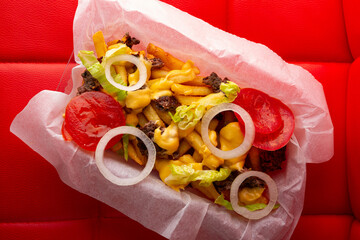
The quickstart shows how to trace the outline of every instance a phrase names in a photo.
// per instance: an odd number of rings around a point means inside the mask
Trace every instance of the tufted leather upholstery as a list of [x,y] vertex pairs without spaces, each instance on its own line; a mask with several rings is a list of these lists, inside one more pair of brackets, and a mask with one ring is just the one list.
[[[360,176],[357,172],[360,168],[358,138],[360,134],[359,120],[360,98],[358,92],[360,85],[360,5],[358,0],[319,0],[315,1],[297,0],[280,0],[264,1],[242,0],[182,0],[164,0],[169,3],[224,30],[253,41],[265,44],[286,60],[300,65],[311,72],[323,85],[335,129],[335,155],[329,162],[318,164],[308,164],[307,185],[304,210],[292,239],[360,239]],[[55,90],[63,73],[72,52],[72,22],[77,4],[75,0],[58,2],[25,0],[21,1],[12,1],[0,0],[3,11],[0,17],[0,74],[3,85],[0,89],[1,102],[0,113],[0,140],[1,144],[0,159],[0,239],[164,239],[158,235],[104,204],[73,190],[61,182],[54,168],[8,131],[10,124],[17,113],[22,110],[31,97],[43,89]],[[70,67],[74,64],[71,58]]]

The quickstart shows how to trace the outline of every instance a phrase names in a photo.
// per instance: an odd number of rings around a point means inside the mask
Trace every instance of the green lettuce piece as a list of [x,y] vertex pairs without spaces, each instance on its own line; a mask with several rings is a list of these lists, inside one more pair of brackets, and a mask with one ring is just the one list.
[[[250,211],[254,211],[263,209],[268,205],[264,203],[255,203],[257,204],[245,205],[245,207]],[[276,209],[280,207],[280,204],[275,204],[273,208],[274,209]]]
[[226,168],[222,168],[218,171],[214,170],[197,170],[193,169],[191,165],[183,165],[179,166],[172,164],[170,166],[171,174],[165,179],[165,183],[169,185],[182,185],[187,184],[191,182],[200,180],[199,185],[202,186],[210,186],[211,183],[215,181],[222,181],[226,179],[230,174],[231,170]]
[[128,134],[124,134],[122,137],[123,143],[123,150],[124,148],[123,152],[125,160],[128,161],[128,148],[129,140],[129,136]]
[[228,102],[233,102],[237,96],[237,95],[240,91],[240,89],[238,85],[233,82],[229,81],[226,83],[221,83],[220,88],[221,91],[225,94],[228,99]]
[[[99,62],[94,54],[94,52],[81,50],[78,55],[82,63],[87,69],[94,78],[98,80],[101,85],[105,90],[107,92],[111,94],[115,94],[117,96],[117,100],[120,101],[124,100],[127,94],[127,92],[119,89],[110,84],[106,78],[104,64],[106,57],[104,59],[102,63]],[[122,79],[120,74],[115,75],[115,72],[112,72],[113,77],[115,82],[125,85]],[[118,51],[114,51],[112,55],[109,55],[109,57],[113,57],[120,54],[121,53],[127,53],[121,48],[119,48]],[[114,50],[118,50],[116,49],[111,49]]]
[[[231,203],[225,199],[224,198],[223,194],[222,194],[213,202],[219,205],[223,206],[227,209],[229,210],[233,210]],[[257,203],[255,204],[247,205],[243,206],[245,207],[250,211],[254,211],[263,209],[268,205],[264,203]],[[273,210],[279,208],[280,206],[280,204],[275,204],[275,207],[274,205]]]
[[225,199],[223,194],[222,194],[213,202],[219,205],[223,206],[227,209],[229,210],[233,210],[231,203],[232,202],[230,202]]
[[188,106],[184,105],[177,107],[175,115],[171,115],[174,122],[178,123],[178,127],[183,130],[193,127],[199,122],[207,110],[212,107],[219,104],[224,103],[228,103],[234,101],[240,89],[235,83],[229,81],[226,83],[221,83],[220,88],[221,92],[217,93],[213,93],[206,96],[199,100],[200,101],[195,102]]
[[93,52],[94,51],[89,51],[81,50],[80,52],[79,50],[78,56],[80,59],[83,65],[87,68],[97,63],[98,63],[98,61],[96,57]]
[[[118,91],[116,93],[117,99],[118,101],[122,101],[125,100],[125,99],[127,95],[127,91],[117,89]],[[123,82],[122,78],[120,74],[117,74],[114,79],[114,81],[123,85],[125,85],[124,80]]]

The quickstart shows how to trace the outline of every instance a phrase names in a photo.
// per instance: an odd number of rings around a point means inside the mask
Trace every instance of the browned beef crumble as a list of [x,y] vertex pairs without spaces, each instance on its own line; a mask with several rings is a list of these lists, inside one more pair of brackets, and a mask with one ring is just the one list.
[[[281,165],[285,160],[286,162],[286,154],[285,156],[286,150],[286,145],[282,148],[274,151],[269,151],[258,149],[259,153],[259,160],[261,171],[265,172],[269,172],[282,169]],[[254,168],[252,167],[251,162],[248,155],[245,162],[245,167],[248,168]]]
[[79,95],[85,92],[94,91],[99,91],[101,88],[101,86],[97,79],[96,79],[92,76],[88,70],[85,70],[81,75],[83,79],[83,85],[79,87],[78,86],[77,93]]
[[272,151],[260,151],[259,155],[261,168],[262,168],[262,171],[267,172],[275,171],[276,170],[280,170],[282,162],[286,160],[286,156],[285,154],[286,150],[286,146],[278,150]]
[[154,131],[159,127],[155,122],[156,121],[151,121],[147,122],[143,127],[140,127],[140,130],[144,132],[150,139],[153,139],[154,135]]
[[153,100],[151,100],[155,102],[156,109],[157,108],[162,111],[175,111],[178,106],[180,106],[180,104],[174,96],[162,96],[157,99]]
[[164,66],[164,62],[159,58],[152,58],[148,59],[149,58],[145,59],[150,62],[151,62],[152,66],[152,69],[158,69],[163,67]]
[[204,78],[203,79],[203,83],[207,85],[211,86],[214,92],[220,92],[220,87],[221,83],[227,83],[229,81],[228,78],[221,79],[215,72],[212,72],[210,75]]
[[265,186],[265,182],[262,180],[256,177],[250,177],[246,179],[245,179],[241,185],[240,184],[240,189],[245,188],[252,188],[259,187],[264,188]]
[[[155,128],[156,129],[160,126],[153,121],[149,121],[142,127],[139,129],[141,130],[152,140],[153,140]],[[157,158],[162,159],[166,159],[169,157],[167,156],[169,155],[165,154],[166,150],[159,147],[154,141],[154,146],[155,144]],[[146,147],[144,143],[139,139],[138,138],[138,142],[137,146],[138,146],[141,153],[146,156],[148,155],[148,152]],[[163,132],[164,130],[163,126],[159,129]]]
[[132,48],[134,44],[135,45],[136,45],[140,43],[140,40],[139,40],[135,38],[130,36],[129,33],[126,33],[121,40],[118,41],[118,43],[122,43],[126,44],[129,48]]

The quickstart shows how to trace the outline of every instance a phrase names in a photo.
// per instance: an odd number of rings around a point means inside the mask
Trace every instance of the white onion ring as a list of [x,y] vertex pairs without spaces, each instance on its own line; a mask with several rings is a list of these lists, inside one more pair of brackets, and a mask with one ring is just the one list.
[[[274,207],[278,197],[278,192],[276,184],[272,178],[268,175],[262,172],[256,171],[249,171],[241,174],[236,177],[231,186],[230,193],[230,200],[233,208],[235,212],[246,218],[256,220],[262,218],[266,216],[271,212]],[[261,210],[249,211],[246,207],[242,207],[238,205],[239,198],[238,195],[239,188],[242,182],[246,179],[252,176],[257,177],[265,181],[269,190],[270,197],[269,202],[265,208]]]
[[[124,54],[113,57],[106,61],[105,70],[105,75],[110,84],[117,88],[121,90],[128,91],[134,91],[140,88],[145,84],[147,76],[147,70],[145,65],[139,58],[132,55],[127,54]],[[115,62],[119,62],[121,61],[125,61],[130,62],[136,65],[139,71],[139,78],[138,82],[134,85],[130,86],[125,86],[121,84],[115,82],[112,76],[111,75],[110,69],[111,65]]]
[[[134,127],[125,126],[121,126],[110,130],[101,138],[97,146],[95,153],[95,161],[98,168],[105,178],[111,182],[117,185],[124,186],[134,185],[134,184],[138,183],[147,177],[151,172],[154,166],[156,157],[156,150],[154,145],[152,141],[147,137],[145,133],[138,129]],[[130,134],[135,136],[141,139],[145,145],[148,151],[148,157],[147,162],[144,168],[139,175],[131,178],[120,178],[116,176],[105,166],[103,158],[105,149],[106,146],[111,139],[120,134]]]
[[[209,149],[213,155],[223,159],[229,159],[241,156],[248,152],[252,145],[255,137],[255,129],[254,124],[251,117],[244,109],[237,105],[232,103],[223,103],[209,109],[203,117],[202,119],[201,130],[202,138],[205,144]],[[217,148],[211,143],[208,132],[208,128],[211,121],[218,113],[229,110],[238,113],[243,120],[245,124],[245,135],[242,144],[236,148],[229,151],[224,151]]]

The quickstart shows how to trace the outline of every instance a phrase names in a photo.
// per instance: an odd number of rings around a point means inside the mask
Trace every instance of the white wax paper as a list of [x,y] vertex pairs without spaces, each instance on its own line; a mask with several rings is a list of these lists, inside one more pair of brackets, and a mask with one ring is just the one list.
[[[61,133],[62,115],[68,102],[74,96],[75,90],[69,95],[64,93],[45,90],[33,97],[23,111],[17,115],[11,126],[11,131],[42,156],[56,168],[62,180],[74,189],[100,200],[167,238],[174,239],[289,239],[297,223],[302,211],[305,188],[306,170],[306,163],[315,163],[329,160],[333,154],[333,127],[321,84],[310,74],[300,67],[286,63],[279,56],[263,45],[254,43],[222,31],[169,5],[154,0],[140,1],[134,0],[130,1],[80,0],[74,20],[74,52],[81,50],[93,50],[92,34],[102,29],[106,41],[116,38],[121,38],[126,31],[142,41],[135,49],[144,49],[150,41],[185,61],[191,59],[199,68],[203,76],[215,71],[220,77],[226,77],[244,87],[253,87],[281,100],[293,110],[296,122],[295,130],[287,149],[287,160],[282,170],[270,174],[278,185],[280,208],[261,220],[249,221],[189,191],[176,192],[164,185],[160,180],[156,171],[139,184],[127,187],[114,186],[100,174],[94,162],[93,153],[82,150],[73,143],[64,141]],[[117,156],[107,153],[105,159],[107,166],[120,176],[134,176],[139,170],[135,164],[119,160]],[[72,70],[73,90],[79,86],[82,80],[80,75],[84,68],[79,66]]]

